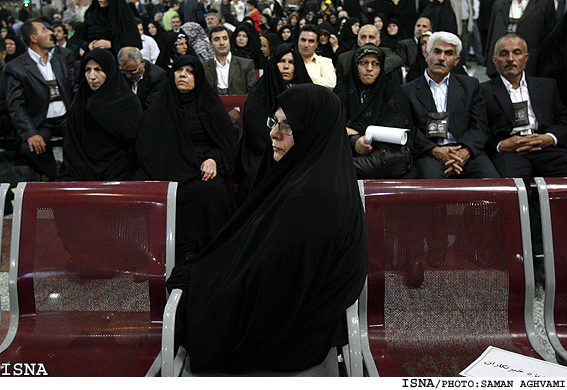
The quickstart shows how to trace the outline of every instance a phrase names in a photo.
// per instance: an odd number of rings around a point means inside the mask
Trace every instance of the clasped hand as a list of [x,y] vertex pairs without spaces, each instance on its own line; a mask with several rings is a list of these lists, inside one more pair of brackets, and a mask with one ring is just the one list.
[[554,145],[553,137],[546,134],[532,134],[530,135],[522,136],[516,135],[501,141],[499,148],[500,152],[510,152],[522,155],[542,150],[544,148]]
[[436,147],[431,150],[430,155],[445,165],[445,169],[444,174],[448,176],[455,174],[462,174],[464,165],[468,162],[470,156],[470,152],[468,148],[461,145],[455,146],[446,146]]

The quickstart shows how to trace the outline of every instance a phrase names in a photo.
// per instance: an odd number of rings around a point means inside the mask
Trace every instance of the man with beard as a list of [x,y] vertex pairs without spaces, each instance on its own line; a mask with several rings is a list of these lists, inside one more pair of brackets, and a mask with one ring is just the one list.
[[485,101],[481,93],[478,80],[470,77],[451,73],[454,66],[459,62],[462,43],[456,35],[446,32],[438,32],[431,35],[427,47],[426,60],[428,67],[421,77],[403,86],[404,91],[409,100],[413,118],[415,139],[413,152],[416,157],[416,165],[422,177],[432,179],[457,178],[498,178],[499,174],[483,149],[488,138],[488,132]]

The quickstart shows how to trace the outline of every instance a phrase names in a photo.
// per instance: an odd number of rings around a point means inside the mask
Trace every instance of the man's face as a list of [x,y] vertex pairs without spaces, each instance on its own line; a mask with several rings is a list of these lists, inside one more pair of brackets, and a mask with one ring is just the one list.
[[179,17],[174,16],[171,20],[172,28],[175,30],[179,29],[181,25],[181,21]]
[[42,23],[38,22],[32,22],[36,30],[36,34],[33,34],[32,37],[35,36],[36,42],[39,47],[43,49],[51,49],[56,45],[52,39],[53,32],[47,28]]
[[139,66],[135,61],[128,61],[125,65],[120,64],[120,69],[122,73],[125,77],[129,79],[138,80],[144,72],[145,63],[143,58]]
[[62,27],[60,26],[56,26],[53,31],[53,33],[55,36],[57,41],[65,41],[66,39],[66,37]]
[[206,18],[206,23],[208,28],[211,28],[219,25],[219,21],[216,16],[217,15],[208,15]]
[[458,64],[460,58],[456,53],[456,46],[437,40],[434,45],[430,53],[426,53],[426,59],[428,66],[428,71],[431,78],[438,79],[435,81],[440,81],[450,73],[454,66]]
[[380,73],[380,67],[381,65],[377,55],[373,54],[368,54],[360,59],[357,64],[358,71],[360,79],[364,85],[370,85],[375,82]]
[[373,25],[365,25],[360,28],[357,41],[359,47],[363,46],[363,45],[371,43],[377,46],[380,44],[380,40],[378,37],[378,29]]
[[300,35],[298,43],[299,51],[302,57],[305,59],[312,57],[318,44],[317,34],[315,32],[307,31],[303,31]]
[[431,30],[431,24],[428,18],[423,18],[423,17],[418,19],[415,25],[414,30],[414,35],[418,40],[421,35],[422,32]]
[[230,42],[228,32],[223,30],[224,31],[213,32],[211,36],[211,45],[216,56],[219,57],[227,56],[230,50]]
[[493,62],[494,62],[498,73],[509,80],[519,75],[524,71],[527,62],[529,58],[529,54],[526,52],[524,43],[522,39],[515,37],[511,38],[506,38],[501,41],[493,57]]

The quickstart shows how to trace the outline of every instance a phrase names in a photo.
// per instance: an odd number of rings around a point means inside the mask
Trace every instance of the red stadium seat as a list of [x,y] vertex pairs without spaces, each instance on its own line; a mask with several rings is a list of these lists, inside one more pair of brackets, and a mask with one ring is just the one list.
[[243,121],[244,107],[247,99],[247,95],[219,95],[224,106],[228,113],[232,108],[238,107],[240,111],[240,118],[236,121],[235,125],[236,125],[241,129],[243,129]]
[[536,336],[533,319],[534,281],[526,190],[521,181],[510,179],[486,180],[438,180],[368,181],[364,182],[366,215],[368,220],[370,261],[368,276],[368,335],[371,352],[380,376],[456,376],[479,356],[490,345],[532,357],[540,357],[553,362]]
[[547,335],[560,363],[567,364],[567,249],[563,241],[567,232],[567,221],[565,217],[567,212],[567,178],[535,178],[538,187],[544,251],[545,283],[545,292],[544,315]]
[[80,182],[74,183],[19,183],[14,208],[9,278],[10,288],[10,322],[8,334],[0,347],[0,363],[10,370],[27,370],[39,375],[62,376],[139,376],[159,374],[163,311],[166,301],[165,279],[173,266],[174,251],[175,196],[177,183],[159,182]]

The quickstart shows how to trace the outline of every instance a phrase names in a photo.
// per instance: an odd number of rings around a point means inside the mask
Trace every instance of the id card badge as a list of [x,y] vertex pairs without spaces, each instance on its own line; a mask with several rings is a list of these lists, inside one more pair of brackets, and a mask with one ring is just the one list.
[[448,135],[448,131],[449,115],[446,111],[442,113],[428,113],[427,119],[426,130],[426,138],[441,138],[446,139]]
[[526,101],[522,101],[524,102],[513,103],[514,110],[515,116],[515,127],[529,125],[528,108],[528,102]]

